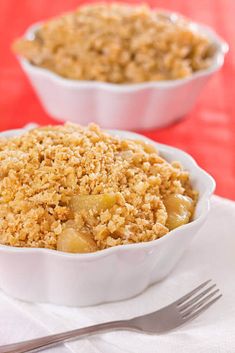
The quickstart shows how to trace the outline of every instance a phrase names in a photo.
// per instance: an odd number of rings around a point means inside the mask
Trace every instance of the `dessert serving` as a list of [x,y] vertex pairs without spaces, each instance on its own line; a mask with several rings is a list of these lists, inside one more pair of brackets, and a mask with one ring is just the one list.
[[122,138],[106,133],[93,124],[85,128],[72,124],[60,126],[36,128],[19,136],[0,138],[0,244],[21,247],[46,248],[75,253],[93,252],[118,245],[146,242],[162,237],[171,230],[191,221],[197,200],[197,193],[191,185],[189,172],[185,171],[179,162],[167,162],[152,145],[142,141]]
[[152,81],[173,80],[187,77],[198,71],[208,68],[211,64],[215,51],[215,46],[210,39],[193,29],[190,21],[181,16],[175,16],[156,10],[150,9],[147,5],[141,6],[132,6],[125,4],[110,4],[96,4],[80,7],[76,10],[45,22],[35,31],[33,39],[21,38],[16,41],[13,46],[15,52],[25,58],[32,64],[52,71],[65,78],[76,80],[95,81],[100,81],[120,84],[125,83],[134,83]]

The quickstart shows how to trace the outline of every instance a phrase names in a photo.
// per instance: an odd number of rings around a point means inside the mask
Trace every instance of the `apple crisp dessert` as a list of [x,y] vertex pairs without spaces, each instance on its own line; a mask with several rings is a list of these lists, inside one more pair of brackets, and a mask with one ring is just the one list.
[[170,163],[160,156],[154,145],[138,140],[124,139],[106,133],[94,124],[84,127],[73,124],[66,124],[62,126],[51,126],[36,128],[19,136],[0,139],[0,244],[21,247],[32,247],[47,248],[76,253],[91,252],[119,245],[150,241],[162,237],[171,230],[191,221],[197,199],[197,192],[192,188],[189,173],[183,169],[178,161]]
[[80,7],[73,12],[49,20],[38,27],[32,40],[24,38],[17,39],[13,46],[14,51],[28,60],[34,65],[50,70],[65,78],[77,80],[93,80],[120,84],[125,83],[134,83],[150,81],[171,80],[187,77],[199,70],[207,68],[211,65],[215,49],[213,44],[204,36],[193,30],[190,21],[181,16],[171,15],[155,10],[151,10],[147,5],[141,6],[133,6],[125,4],[92,4]]

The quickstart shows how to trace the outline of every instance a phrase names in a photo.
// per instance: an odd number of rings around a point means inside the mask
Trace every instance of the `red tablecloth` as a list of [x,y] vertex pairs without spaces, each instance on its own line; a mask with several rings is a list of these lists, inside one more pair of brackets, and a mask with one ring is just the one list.
[[[195,20],[212,26],[230,44],[230,50],[223,68],[220,72],[216,74],[204,90],[196,107],[185,119],[167,128],[144,133],[155,140],[182,148],[193,156],[203,168],[213,175],[217,183],[217,188],[216,192],[220,195],[230,198],[235,199],[235,110],[234,106],[235,96],[234,74],[235,70],[235,27],[234,22],[235,0],[199,0],[195,1],[183,0],[152,0],[147,2],[154,6],[181,12]],[[21,35],[29,25],[35,22],[74,8],[85,1],[71,0],[0,0],[0,31],[1,35],[0,46],[0,130],[20,127],[27,123],[32,121],[42,124],[56,123],[43,110],[35,94],[20,68],[14,56],[11,52],[10,46],[14,38]],[[134,3],[139,1],[128,1]]]

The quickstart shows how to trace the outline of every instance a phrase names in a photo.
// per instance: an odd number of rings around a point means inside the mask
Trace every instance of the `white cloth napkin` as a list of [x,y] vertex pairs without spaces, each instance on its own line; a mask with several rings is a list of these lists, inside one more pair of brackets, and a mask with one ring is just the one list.
[[217,283],[223,294],[222,298],[207,311],[195,320],[180,328],[167,334],[156,336],[151,336],[137,333],[120,331],[85,338],[53,348],[44,351],[48,352],[65,353],[71,352],[78,353],[235,353],[235,203],[215,196],[212,199],[212,209],[205,225],[172,273],[163,281],[152,286],[143,293],[136,297],[125,301],[84,308],[70,308],[55,306],[47,304],[31,304],[13,299],[0,292],[0,344],[11,343],[15,341],[29,339],[47,334],[80,327],[102,322],[126,318],[150,312],[168,304],[210,277]]

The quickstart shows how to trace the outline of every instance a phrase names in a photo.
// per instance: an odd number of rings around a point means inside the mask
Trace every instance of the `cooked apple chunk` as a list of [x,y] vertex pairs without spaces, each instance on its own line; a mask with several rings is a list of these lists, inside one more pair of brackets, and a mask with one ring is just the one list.
[[89,233],[84,231],[84,232],[79,231],[74,228],[70,227],[66,227],[58,237],[57,242],[57,250],[66,252],[75,253],[87,253],[97,251],[97,247],[95,242],[92,237]]
[[78,213],[79,213],[83,210],[89,211],[90,210],[94,210],[98,212],[102,210],[110,209],[111,207],[115,205],[117,201],[117,197],[116,194],[112,194],[106,193],[105,194],[93,195],[77,195],[72,197],[70,202],[70,206],[73,212]]
[[164,205],[165,205],[168,216],[166,224],[166,227],[170,229],[171,230],[189,222],[193,213],[193,200],[189,197],[184,195],[178,194],[170,194],[164,198]]

